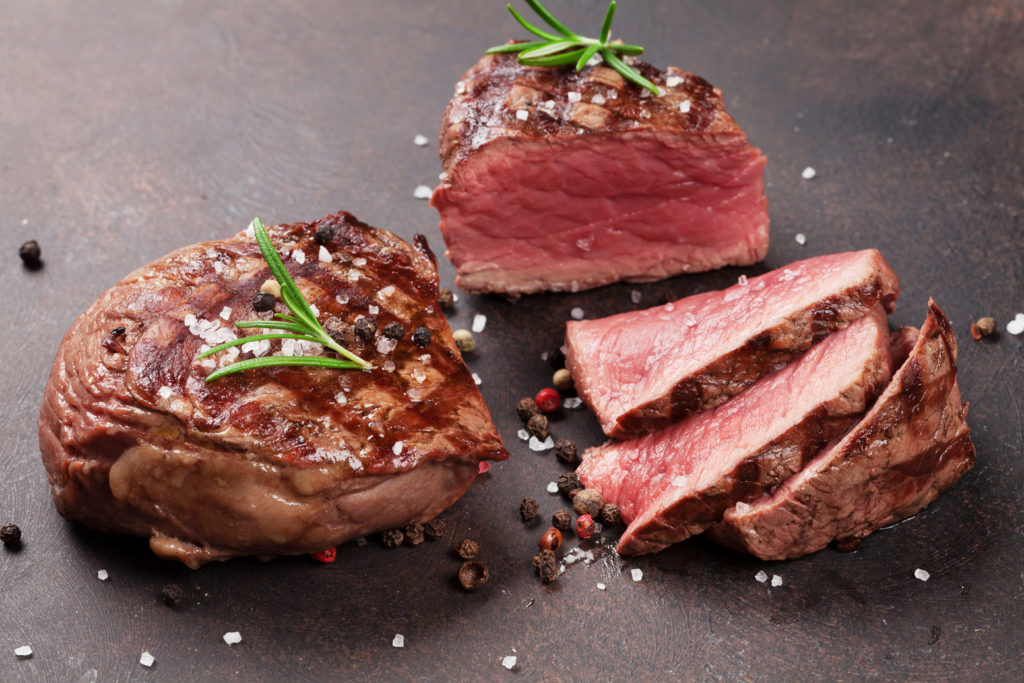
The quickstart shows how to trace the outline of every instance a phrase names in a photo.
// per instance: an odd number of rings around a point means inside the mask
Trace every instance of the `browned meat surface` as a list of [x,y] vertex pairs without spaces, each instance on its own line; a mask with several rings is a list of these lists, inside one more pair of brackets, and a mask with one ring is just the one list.
[[[828,448],[772,495],[749,505],[739,505],[726,512],[723,522],[709,531],[716,541],[767,560],[793,558],[822,549],[834,540],[842,547],[850,548],[875,530],[911,516],[951,486],[974,465],[975,452],[956,380],[957,345],[951,326],[942,311],[931,301],[928,315],[915,346],[873,408],[843,438]],[[897,344],[906,335],[897,335]]]
[[[101,296],[72,326],[59,348],[46,390],[39,423],[40,446],[56,504],[61,514],[102,530],[148,536],[153,551],[195,567],[209,560],[249,554],[268,555],[317,551],[377,530],[429,520],[457,500],[477,475],[479,460],[507,458],[486,406],[456,348],[437,300],[436,262],[421,238],[415,248],[394,235],[340,213],[315,222],[277,226],[267,230],[291,275],[323,323],[333,318],[351,349],[375,366],[367,371],[293,367],[264,368],[204,382],[213,367],[230,363],[233,354],[222,353],[206,362],[193,360],[202,348],[236,337],[235,321],[270,317],[252,310],[253,296],[271,275],[253,237],[243,232],[229,239],[188,246],[132,273]],[[319,344],[304,350],[275,340],[262,347],[243,347],[240,358],[269,354],[324,354]],[[352,338],[350,326],[360,317],[375,318],[378,333],[363,344]],[[406,334],[395,343],[380,333],[389,322],[402,322]],[[412,331],[422,325],[430,330],[430,342],[423,348],[412,341]],[[332,227],[334,236],[322,249],[313,239],[318,227]]]

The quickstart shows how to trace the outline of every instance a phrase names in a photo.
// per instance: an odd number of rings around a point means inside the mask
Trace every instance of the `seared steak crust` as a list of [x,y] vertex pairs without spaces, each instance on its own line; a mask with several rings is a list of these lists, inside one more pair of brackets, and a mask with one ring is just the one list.
[[[477,474],[478,460],[507,458],[484,402],[457,350],[437,300],[436,262],[421,239],[415,248],[394,235],[341,213],[314,222],[275,226],[267,231],[290,273],[322,322],[331,319],[351,349],[375,366],[368,371],[291,367],[251,370],[205,383],[211,368],[233,360],[225,351],[205,363],[194,359],[203,347],[259,330],[238,331],[233,322],[259,319],[251,300],[271,274],[251,234],[186,247],[132,273],[101,296],[72,326],[59,348],[46,390],[39,423],[40,445],[57,507],[63,515],[104,530],[150,536],[154,552],[197,566],[207,560],[247,554],[286,554],[319,550],[381,528],[430,519],[457,499]],[[349,332],[359,317],[374,318],[379,331],[391,322],[403,323],[407,332],[397,343],[381,335],[363,343]],[[236,359],[288,351],[277,340],[264,349],[246,347]],[[431,342],[422,349],[411,340],[412,329],[428,327]],[[333,235],[322,248],[313,237],[322,225]],[[317,344],[298,355],[326,353]]]

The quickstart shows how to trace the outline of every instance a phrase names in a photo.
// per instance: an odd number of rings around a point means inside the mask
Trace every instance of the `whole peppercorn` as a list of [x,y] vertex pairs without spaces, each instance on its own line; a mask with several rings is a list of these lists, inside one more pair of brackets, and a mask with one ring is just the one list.
[[559,460],[567,465],[572,466],[579,463],[578,449],[575,443],[566,439],[557,439],[554,445],[554,453]]
[[582,490],[582,485],[576,473],[574,472],[567,472],[558,476],[557,485],[560,492],[566,495],[570,495],[574,491]]
[[173,607],[179,604],[183,598],[183,590],[179,585],[171,583],[173,584],[167,584],[162,587],[159,594],[162,602],[169,607]]
[[13,524],[9,524],[0,527],[0,541],[6,546],[14,547],[21,543],[22,533],[18,526]]
[[430,343],[431,339],[430,329],[421,326],[415,329],[412,336],[413,341],[418,347],[423,348],[427,347]]
[[396,547],[402,544],[404,539],[404,534],[401,529],[393,528],[382,532],[382,541],[385,546],[391,548]]
[[602,506],[599,514],[599,518],[602,524],[610,526],[618,525],[622,522],[621,513],[617,505],[609,503]]
[[568,369],[562,368],[554,373],[552,380],[554,387],[559,391],[564,393],[572,390],[574,385],[571,373]]
[[406,545],[413,546],[420,545],[424,540],[425,532],[424,525],[417,523],[413,523],[406,526],[404,530],[404,541]]
[[353,326],[347,323],[339,317],[332,316],[325,321],[323,325],[324,329],[333,340],[343,347],[348,347],[353,345],[355,341],[355,332]]
[[272,293],[259,291],[255,294],[252,300],[252,306],[255,311],[262,312],[272,311],[275,308],[277,300]]
[[529,522],[535,520],[539,513],[539,503],[533,498],[526,498],[519,504],[518,511],[523,522]]
[[33,270],[38,269],[42,266],[41,255],[41,248],[36,240],[29,240],[22,244],[19,249],[19,256],[23,262],[24,266]]
[[454,306],[454,296],[451,290],[446,288],[441,288],[438,295],[438,301],[443,311],[451,310]]
[[360,317],[355,324],[355,336],[360,342],[369,343],[373,341],[377,330],[376,322],[372,319],[364,317]]
[[471,559],[475,558],[479,551],[479,546],[477,542],[467,539],[465,539],[455,548],[456,554],[463,559]]
[[600,492],[595,489],[588,488],[579,491],[573,499],[573,510],[579,515],[589,515],[593,517],[597,516],[604,505],[604,499]]
[[394,321],[384,326],[383,333],[384,336],[395,340],[400,340],[405,334],[405,327],[400,322]]
[[577,536],[582,539],[588,538],[595,532],[596,524],[590,514],[583,514],[577,518],[576,525],[576,530]]
[[557,411],[561,403],[560,396],[556,390],[549,388],[544,388],[536,394],[535,401],[540,411],[547,413],[551,413]]
[[556,527],[550,527],[541,537],[538,543],[539,549],[546,550],[557,551],[562,543],[562,534]]
[[126,332],[126,326],[119,326],[112,329],[110,333],[110,337],[119,337],[123,336]]
[[280,298],[281,294],[280,284],[273,278],[268,278],[261,286],[260,291],[271,294],[276,298]]
[[973,339],[979,340],[983,337],[991,335],[995,332],[997,325],[993,317],[982,317],[975,322],[971,327],[971,334]]
[[558,570],[557,559],[554,552],[550,550],[541,550],[533,556],[531,563],[536,570],[540,578],[543,583],[550,583],[558,579]]
[[326,245],[330,243],[334,236],[334,230],[333,226],[326,224],[321,224],[316,228],[315,239],[316,243],[320,245]]
[[472,590],[481,584],[486,583],[489,577],[489,572],[485,565],[479,562],[473,561],[467,561],[462,564],[458,572],[458,577],[460,585],[467,591]]
[[533,398],[526,397],[519,400],[516,406],[517,413],[521,420],[525,423],[533,416],[539,414],[539,410]]
[[560,509],[553,514],[552,519],[552,523],[554,527],[561,531],[567,531],[571,529],[572,525],[572,516],[569,510],[565,509]]
[[527,421],[526,428],[528,432],[539,439],[543,440],[548,437],[548,428],[549,426],[548,419],[543,415],[538,414],[533,416]]
[[468,330],[462,329],[458,329],[453,332],[453,338],[459,351],[463,354],[472,353],[475,349],[475,341],[472,335]]
[[445,523],[443,520],[435,518],[424,525],[424,534],[427,540],[434,541],[438,540],[443,536],[445,529]]
[[325,564],[331,563],[335,561],[337,554],[337,549],[333,547],[311,554],[312,559]]

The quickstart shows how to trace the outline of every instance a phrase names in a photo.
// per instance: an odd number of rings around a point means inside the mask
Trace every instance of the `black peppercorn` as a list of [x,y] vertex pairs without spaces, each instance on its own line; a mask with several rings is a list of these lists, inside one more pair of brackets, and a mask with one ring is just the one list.
[[558,579],[558,570],[557,559],[554,552],[550,550],[541,550],[533,556],[531,564],[536,569],[539,576],[543,583],[550,583]]
[[377,327],[375,321],[369,318],[361,317],[355,322],[355,335],[358,340],[364,343],[369,343],[373,341],[375,336]]
[[534,498],[526,498],[519,504],[518,511],[523,522],[529,522],[535,519],[539,513],[539,504]]
[[394,528],[382,532],[382,541],[385,546],[391,548],[396,547],[402,544],[404,539],[404,532],[400,529]]
[[439,539],[443,536],[445,529],[445,524],[443,520],[435,518],[424,525],[424,535],[428,540],[435,541]]
[[123,336],[126,332],[126,326],[119,326],[112,329],[110,333],[110,337],[118,337]]
[[609,503],[602,506],[599,513],[600,522],[608,526],[612,526],[622,523],[621,513],[617,505]]
[[573,498],[573,510],[579,515],[589,515],[592,517],[597,517],[605,503],[602,494],[596,489],[589,488],[579,491]]
[[539,409],[534,399],[530,397],[526,397],[519,400],[516,406],[516,410],[521,420],[525,423],[533,416],[539,414]]
[[467,591],[472,590],[481,584],[486,583],[489,577],[489,572],[485,565],[479,562],[473,561],[467,561],[461,565],[458,574],[460,585]]
[[349,347],[355,344],[355,332],[352,326],[337,317],[330,317],[324,322],[323,327],[328,334],[335,342],[344,347]]
[[582,488],[581,482],[575,472],[566,472],[558,477],[557,481],[557,485],[560,492],[567,495],[574,491],[581,490]]
[[429,329],[421,326],[417,328],[413,333],[412,339],[417,346],[421,348],[424,348],[430,344],[431,336]]
[[326,245],[330,243],[334,236],[334,230],[333,226],[326,224],[322,224],[317,227],[315,235],[315,240],[318,245]]
[[404,541],[406,545],[416,546],[422,543],[424,539],[425,530],[423,525],[418,523],[413,523],[406,526],[404,530]]
[[30,240],[22,244],[19,249],[19,255],[25,267],[35,270],[42,266],[41,255],[41,248],[36,240]]
[[567,465],[572,466],[579,463],[578,449],[575,443],[566,439],[558,439],[554,445],[554,453],[559,460]]
[[548,434],[548,419],[543,415],[538,414],[529,418],[527,422],[526,428],[528,432],[539,439],[543,440],[547,438]]
[[438,300],[442,310],[451,310],[454,306],[454,296],[451,290],[446,288],[441,288],[438,295]]
[[399,322],[395,321],[387,324],[383,329],[383,336],[396,340],[401,339],[405,334],[405,327]]
[[552,521],[553,526],[561,531],[568,531],[572,526],[572,516],[568,509],[560,509],[553,514]]
[[548,351],[546,357],[546,361],[552,370],[558,370],[565,367],[565,355],[561,348],[555,348],[555,349]]
[[167,584],[162,587],[160,591],[160,598],[163,603],[169,607],[173,607],[179,604],[183,598],[183,590],[178,584]]
[[455,549],[455,551],[458,556],[466,560],[475,558],[479,551],[479,547],[477,542],[465,538]]
[[0,540],[5,546],[14,547],[20,544],[22,536],[20,528],[17,525],[11,524],[0,527]]
[[255,311],[260,312],[266,312],[271,311],[275,308],[277,300],[275,296],[268,292],[259,291],[255,294],[252,300],[252,306]]

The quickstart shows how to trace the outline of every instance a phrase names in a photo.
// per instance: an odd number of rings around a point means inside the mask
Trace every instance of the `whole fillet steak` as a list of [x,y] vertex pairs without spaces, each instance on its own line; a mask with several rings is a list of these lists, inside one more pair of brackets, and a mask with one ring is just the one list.
[[805,468],[770,495],[749,504],[735,506],[725,513],[723,521],[709,532],[716,541],[766,560],[790,559],[820,550],[834,540],[842,548],[850,549],[875,530],[912,516],[959,480],[975,463],[975,451],[966,422],[967,406],[962,404],[956,376],[957,345],[952,328],[942,311],[930,301],[928,316],[912,349],[872,409],[848,433],[817,456]]
[[618,281],[652,281],[679,274],[754,263],[764,258],[769,243],[769,219],[763,177],[766,160],[726,111],[720,91],[698,76],[672,67],[662,71],[638,60],[633,67],[661,88],[660,96],[627,81],[613,69],[598,64],[576,72],[572,66],[539,68],[520,65],[515,54],[486,55],[463,76],[444,115],[440,144],[443,172],[430,204],[439,210],[448,255],[457,270],[456,284],[467,291],[527,294],[542,291],[576,291]]
[[[260,368],[205,382],[212,369],[240,359],[270,355],[326,355],[322,345],[292,340],[256,342],[197,361],[201,350],[259,330],[238,330],[233,322],[271,317],[253,310],[253,297],[272,276],[251,233],[186,247],[132,273],[101,296],[72,326],[56,353],[39,420],[40,446],[55,502],[62,515],[101,530],[147,536],[155,554],[193,566],[235,556],[292,554],[318,551],[374,531],[430,520],[460,497],[476,476],[479,460],[508,458],[488,411],[454,343],[437,301],[438,283],[435,260],[421,237],[414,247],[389,232],[366,225],[346,212],[315,221],[268,228],[271,241],[320,321],[349,348],[374,366],[367,371],[304,367]],[[405,333],[397,340],[381,333],[388,323],[402,323]],[[359,318],[374,319],[375,333],[363,322],[360,335],[352,327]]]

